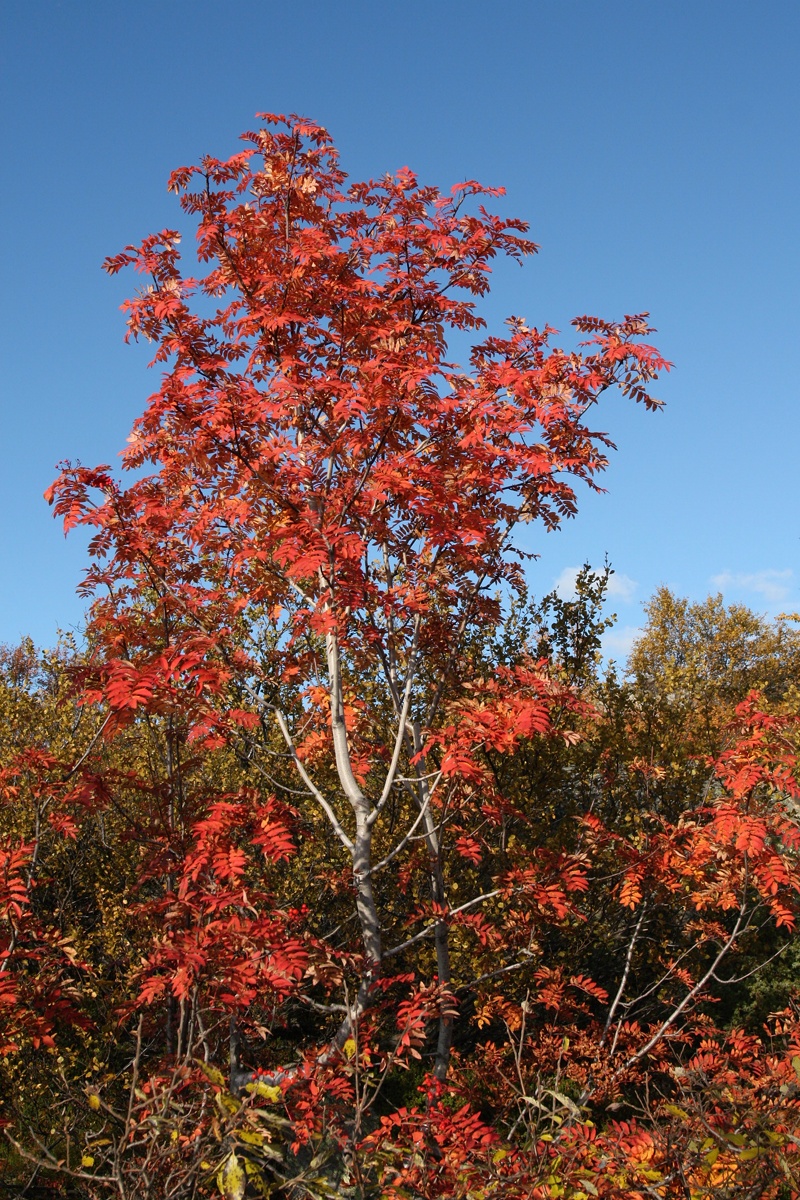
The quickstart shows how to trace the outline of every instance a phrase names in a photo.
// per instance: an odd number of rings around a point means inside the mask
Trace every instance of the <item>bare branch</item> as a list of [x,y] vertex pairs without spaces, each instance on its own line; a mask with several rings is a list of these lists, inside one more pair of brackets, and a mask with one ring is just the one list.
[[599,1049],[604,1045],[610,1028],[623,996],[631,968],[633,952],[646,914],[646,903],[643,903],[641,911],[628,946],[622,977],[616,994],[609,1010],[601,1039],[599,1045]]
[[338,838],[347,849],[352,852],[354,844],[343,828],[331,806],[313,782],[298,755],[287,723],[283,713],[275,706],[269,706],[275,715],[278,724],[296,768],[311,794],[326,814]]

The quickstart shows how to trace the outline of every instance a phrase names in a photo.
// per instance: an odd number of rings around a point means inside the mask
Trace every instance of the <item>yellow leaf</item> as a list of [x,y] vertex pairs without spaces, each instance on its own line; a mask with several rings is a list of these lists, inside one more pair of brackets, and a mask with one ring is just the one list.
[[262,1081],[257,1081],[247,1085],[245,1090],[251,1094],[264,1098],[271,1102],[276,1102],[280,1100],[282,1095],[281,1088],[275,1085],[270,1085]]
[[84,1154],[81,1159],[81,1167],[90,1167],[94,1165],[95,1161],[94,1157],[88,1154]]
[[352,1059],[356,1051],[356,1043],[354,1038],[349,1037],[345,1042],[342,1048],[345,1055],[348,1059]]
[[263,1134],[256,1132],[241,1130],[237,1132],[237,1138],[242,1142],[249,1145],[262,1146],[264,1141]]
[[88,1097],[88,1103],[90,1108],[94,1111],[98,1111],[102,1105],[99,1096],[95,1093],[90,1093]]
[[244,1167],[247,1178],[253,1183],[263,1189],[265,1185],[265,1180],[261,1168],[257,1165],[248,1159],[244,1159]]
[[201,1060],[195,1060],[195,1062],[205,1076],[213,1083],[220,1087],[227,1087],[227,1080],[220,1070]]
[[224,1200],[243,1200],[246,1186],[246,1174],[235,1153],[231,1153],[225,1161],[217,1174],[217,1184]]

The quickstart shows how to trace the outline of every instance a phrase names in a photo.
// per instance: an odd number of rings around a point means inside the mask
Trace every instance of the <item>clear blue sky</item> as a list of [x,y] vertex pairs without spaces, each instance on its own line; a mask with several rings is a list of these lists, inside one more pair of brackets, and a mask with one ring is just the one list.
[[303,5],[262,0],[134,0],[4,0],[1,37],[3,186],[0,196],[3,230],[0,599],[0,642],[30,634],[42,644],[80,622],[82,605],[73,592],[85,561],[85,538],[64,539],[41,497],[59,459],[112,463],[156,379],[147,377],[144,349],[125,347],[119,305],[134,281],[104,276],[100,263],[127,243],[177,220],[175,199],[164,188],[169,171],[205,152],[227,156],[257,111],[300,111],[330,128],[352,177],[375,176],[406,164],[443,187],[468,176],[509,189],[504,211],[527,218],[542,253],[524,269],[499,269],[487,315],[496,325],[510,312],[568,331],[570,318],[585,311],[611,317],[648,308],[659,331],[657,343],[677,367],[660,389],[667,410],[654,416],[614,399],[598,420],[620,447],[606,475],[607,496],[587,498],[577,519],[557,535],[538,536],[531,585],[540,595],[586,558],[599,564],[607,552],[618,573],[619,650],[641,618],[641,604],[660,582],[698,600],[715,589],[769,613],[800,608],[798,426],[800,183],[800,2],[594,0],[404,0],[308,0]]

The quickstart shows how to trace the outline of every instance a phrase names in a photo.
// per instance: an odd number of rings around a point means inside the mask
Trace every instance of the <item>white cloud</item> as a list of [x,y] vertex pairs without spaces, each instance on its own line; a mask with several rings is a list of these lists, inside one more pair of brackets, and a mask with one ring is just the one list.
[[607,593],[609,597],[617,598],[623,601],[628,602],[632,600],[638,586],[637,582],[626,575],[614,572],[609,578]]
[[555,590],[562,600],[567,600],[572,599],[575,595],[575,587],[577,578],[579,571],[579,567],[566,567],[561,572],[555,582]]
[[[611,574],[608,581],[607,598],[628,602],[632,600],[638,585],[635,581],[626,575],[615,572]],[[580,568],[576,567],[566,567],[561,572],[555,582],[555,589],[561,599],[566,600],[574,598],[576,581]]]
[[783,602],[789,596],[793,573],[791,569],[780,570],[768,569],[748,574],[726,571],[712,577],[710,583],[722,591],[733,590],[756,593],[764,598],[767,602],[777,604]]
[[601,640],[603,656],[607,659],[613,659],[618,662],[627,658],[637,637],[642,633],[641,627],[629,625],[621,627],[615,627],[605,633]]

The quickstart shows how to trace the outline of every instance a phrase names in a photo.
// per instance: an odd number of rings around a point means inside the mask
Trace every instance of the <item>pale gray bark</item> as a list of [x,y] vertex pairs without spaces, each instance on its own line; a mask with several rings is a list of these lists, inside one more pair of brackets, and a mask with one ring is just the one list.
[[[446,908],[447,900],[441,857],[440,832],[431,808],[428,778],[424,757],[420,757],[423,751],[422,732],[418,721],[411,724],[414,753],[418,763],[418,800],[423,821],[426,844],[428,849],[431,896],[434,903],[440,910]],[[437,914],[434,924],[434,939],[439,983],[448,987],[451,982],[451,968],[448,921]],[[453,1018],[451,1014],[442,1012],[439,1017],[439,1025],[434,1070],[437,1080],[443,1081],[448,1073],[453,1037]]]

